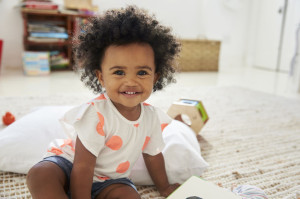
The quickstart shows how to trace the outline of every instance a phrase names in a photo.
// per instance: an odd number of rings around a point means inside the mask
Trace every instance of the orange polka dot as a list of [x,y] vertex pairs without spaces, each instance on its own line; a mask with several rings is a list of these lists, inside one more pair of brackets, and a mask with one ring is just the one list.
[[96,125],[96,130],[101,136],[105,136],[105,135],[102,124],[100,123],[102,122],[98,122],[97,127]]
[[169,125],[167,124],[169,123],[162,123],[161,126],[161,130],[163,133],[164,128]]
[[62,148],[68,145],[72,147],[73,147],[72,140],[70,139],[65,139],[64,142],[63,146],[62,144],[61,147]]
[[144,144],[142,148],[142,151],[144,151],[144,149],[145,149],[147,145],[150,140],[150,137],[148,136],[146,136]]
[[124,162],[120,164],[119,165],[116,170],[117,173],[124,173],[128,170],[130,166],[130,162],[129,161],[125,161],[127,162]]
[[99,120],[103,125],[104,127],[104,119],[103,115],[98,112],[97,113]]
[[110,179],[109,177],[97,176],[96,175],[97,178],[103,181]]
[[73,139],[65,139],[64,142],[65,143],[60,146],[62,148],[66,146],[70,146],[72,151],[75,151],[74,146],[72,140]]
[[106,146],[112,149],[113,150],[119,150],[122,146],[123,142],[120,136],[113,136],[106,142]]
[[134,127],[138,127],[139,125],[139,123],[135,124],[134,123]]
[[99,134],[103,136],[105,135],[103,128],[104,128],[104,119],[103,115],[98,112],[97,113],[99,120],[98,125],[97,123],[96,129]]
[[63,154],[62,150],[58,148],[54,147],[53,147],[49,150],[47,151],[53,153],[55,153],[53,154],[59,155]]
[[144,102],[143,105],[146,106],[152,106],[149,104]]
[[101,94],[101,95],[94,99],[95,100],[105,100],[106,99],[104,94]]

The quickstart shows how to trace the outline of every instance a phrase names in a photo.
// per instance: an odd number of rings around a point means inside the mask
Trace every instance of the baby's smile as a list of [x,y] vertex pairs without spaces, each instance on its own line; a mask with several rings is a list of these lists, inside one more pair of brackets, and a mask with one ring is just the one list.
[[141,92],[127,91],[123,92],[121,92],[122,94],[132,96],[136,95],[141,94]]

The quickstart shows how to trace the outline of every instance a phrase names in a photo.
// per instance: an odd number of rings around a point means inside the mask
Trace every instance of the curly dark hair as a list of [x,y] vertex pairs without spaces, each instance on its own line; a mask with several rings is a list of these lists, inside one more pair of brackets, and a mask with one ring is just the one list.
[[128,6],[127,8],[107,10],[103,15],[90,18],[88,24],[83,27],[83,31],[78,36],[78,38],[74,38],[73,44],[73,48],[75,56],[75,65],[74,70],[81,73],[81,79],[87,87],[91,89],[96,93],[103,93],[102,86],[101,86],[96,76],[96,71],[101,69],[101,64],[106,48],[111,45],[124,45],[132,43],[148,43],[153,48],[155,59],[155,72],[159,74],[159,78],[153,87],[153,91],[160,90],[168,84],[175,81],[174,74],[176,71],[175,62],[180,50],[180,44],[171,33],[170,28],[160,25],[154,16],[150,16],[145,10],[137,8],[136,6]]

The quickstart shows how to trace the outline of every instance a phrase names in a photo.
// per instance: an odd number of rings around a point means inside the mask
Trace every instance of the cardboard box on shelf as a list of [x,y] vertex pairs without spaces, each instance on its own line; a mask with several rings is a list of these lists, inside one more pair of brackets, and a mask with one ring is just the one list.
[[73,9],[82,10],[82,9],[94,11],[98,11],[98,7],[93,5],[92,4],[92,0],[64,0],[64,7],[67,9]]

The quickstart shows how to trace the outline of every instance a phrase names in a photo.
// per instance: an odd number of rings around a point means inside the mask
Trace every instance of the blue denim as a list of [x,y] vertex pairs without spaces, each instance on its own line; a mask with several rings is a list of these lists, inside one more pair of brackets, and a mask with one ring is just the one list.
[[[115,184],[125,184],[131,187],[137,191],[136,187],[135,186],[131,180],[127,178],[120,178],[118,179],[110,179],[103,182],[94,182],[92,185],[91,195],[92,199],[95,199],[96,197],[102,190],[110,185]],[[73,165],[71,162],[64,158],[59,156],[51,156],[43,159],[42,162],[45,161],[53,162],[54,163],[60,167],[64,172],[67,178],[68,185],[67,186],[69,187],[68,190],[69,190],[67,194],[68,194],[69,198],[71,198],[70,189],[70,179],[72,169]]]

